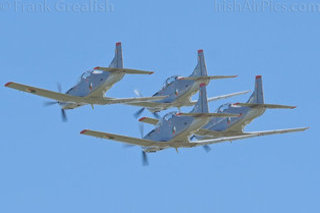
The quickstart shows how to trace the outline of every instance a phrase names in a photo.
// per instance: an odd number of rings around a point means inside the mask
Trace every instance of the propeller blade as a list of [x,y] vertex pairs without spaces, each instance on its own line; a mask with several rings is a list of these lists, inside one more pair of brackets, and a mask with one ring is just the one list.
[[146,152],[142,151],[142,160],[143,166],[148,166],[149,162],[148,164],[148,160]]
[[141,138],[143,138],[144,134],[144,127],[143,123],[139,123],[139,129]]
[[62,87],[60,83],[58,81],[57,84],[57,88],[59,93],[62,93]]
[[135,113],[134,114],[135,119],[136,118],[140,117],[140,116],[145,109],[145,108],[146,107],[142,108]]
[[139,97],[143,97],[142,93],[137,89],[134,90],[135,95]]
[[42,104],[45,106],[49,106],[54,105],[59,103],[56,101],[47,101]]
[[154,112],[152,113],[155,118],[160,119],[161,118],[159,114],[157,113],[159,112]]
[[204,145],[203,148],[204,148],[206,152],[210,152],[211,150],[210,146],[208,145]]
[[61,109],[62,120],[65,122],[67,121],[67,117],[64,109]]

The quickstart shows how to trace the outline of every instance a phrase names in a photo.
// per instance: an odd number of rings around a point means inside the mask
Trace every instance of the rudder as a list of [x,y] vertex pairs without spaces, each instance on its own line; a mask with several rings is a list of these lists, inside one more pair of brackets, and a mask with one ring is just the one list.
[[113,59],[109,66],[111,68],[123,68],[123,62],[122,53],[122,49],[121,42],[117,42],[116,45],[114,58]]

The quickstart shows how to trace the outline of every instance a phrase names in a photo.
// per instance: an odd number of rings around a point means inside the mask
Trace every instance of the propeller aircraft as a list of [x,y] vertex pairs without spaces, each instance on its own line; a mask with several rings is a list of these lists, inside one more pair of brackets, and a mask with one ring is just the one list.
[[72,109],[89,104],[93,107],[95,105],[101,105],[125,103],[135,103],[140,102],[149,103],[146,101],[157,100],[161,100],[167,96],[152,97],[118,98],[105,97],[105,94],[112,86],[123,78],[125,74],[145,74],[150,75],[154,72],[123,68],[122,47],[120,42],[116,42],[115,55],[109,67],[95,67],[92,71],[88,71],[82,74],[78,83],[70,89],[64,94],[60,91],[62,86],[58,85],[59,92],[56,92],[38,88],[13,82],[7,82],[4,86],[14,89],[55,100],[52,102],[47,102],[46,105],[59,104],[61,108],[62,116],[63,120],[66,121],[66,115],[65,110]]

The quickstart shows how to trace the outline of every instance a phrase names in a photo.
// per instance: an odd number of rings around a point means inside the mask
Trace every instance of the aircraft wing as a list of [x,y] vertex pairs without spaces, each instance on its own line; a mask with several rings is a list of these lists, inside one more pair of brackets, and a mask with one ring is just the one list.
[[141,122],[146,123],[154,125],[157,125],[159,121],[158,119],[147,117],[143,117],[138,120]]
[[240,114],[224,113],[180,113],[176,114],[179,116],[183,116],[200,117],[239,117],[240,115]]
[[[163,99],[167,97],[168,96],[157,96],[155,97],[144,97],[126,98],[112,98],[106,97],[102,99],[98,98],[97,99],[93,97],[88,100],[93,100],[89,102],[91,102],[94,104],[98,104],[102,105],[109,104],[116,104],[120,103],[129,104],[137,104],[141,102],[146,104],[149,103],[148,101],[154,101]],[[151,103],[153,102],[149,102]]]
[[156,102],[144,101],[146,102],[140,101],[142,102],[133,103],[129,103],[129,105],[138,106],[150,108],[166,108],[171,106],[171,103],[166,103]]
[[[232,93],[224,95],[217,96],[208,98],[207,102],[208,100],[208,102],[215,101],[228,98],[239,95],[245,94],[251,91],[249,90],[245,91],[244,91]],[[196,104],[198,102],[196,101],[190,101],[187,106],[191,106]]]
[[95,67],[94,70],[99,70],[109,72],[122,72],[128,74],[152,74],[155,72],[151,71],[147,71],[134,69],[121,68],[117,68],[101,67]]
[[25,92],[52,99],[62,102],[69,102],[87,104],[95,104],[102,105],[109,104],[128,103],[132,103],[143,102],[147,103],[147,101],[161,100],[161,99],[166,98],[166,96],[148,97],[126,98],[112,98],[104,97],[106,98],[89,97],[85,97],[73,96],[65,94],[38,88],[21,84],[12,82],[8,82],[10,83],[5,84],[5,86],[11,88]]
[[72,96],[65,94],[38,88],[21,84],[12,82],[9,82],[4,85],[7,87],[25,92],[26,92],[40,96],[56,100],[63,102],[70,102],[81,103],[85,103],[83,97]]
[[237,103],[233,104],[233,105],[245,107],[257,108],[261,108],[278,109],[293,109],[297,107],[293,106],[282,105],[272,104],[264,104],[248,103]]
[[95,131],[89,130],[83,130],[79,133],[89,136],[91,136],[99,138],[108,139],[117,141],[133,145],[144,146],[142,147],[158,146],[158,147],[165,143],[163,143],[149,140],[131,137],[120,135],[102,132]]
[[200,80],[204,81],[202,80],[208,80],[221,79],[232,78],[236,78],[237,76],[238,75],[234,75],[230,76],[200,76],[184,77],[179,78],[182,80],[192,80],[196,81]]
[[285,129],[276,130],[264,131],[250,132],[244,133],[240,135],[228,137],[223,137],[214,139],[210,139],[202,140],[192,142],[190,143],[198,146],[203,145],[207,145],[224,142],[228,141],[232,142],[231,141],[243,139],[248,138],[262,136],[268,135],[279,134],[294,132],[303,131],[307,130],[310,127],[305,127],[301,128]]

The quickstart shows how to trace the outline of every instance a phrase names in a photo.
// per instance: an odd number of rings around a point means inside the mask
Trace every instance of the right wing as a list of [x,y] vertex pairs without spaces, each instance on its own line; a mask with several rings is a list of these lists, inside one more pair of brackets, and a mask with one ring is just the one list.
[[95,131],[89,130],[83,130],[79,133],[82,134],[99,138],[108,139],[117,141],[133,145],[144,146],[142,147],[158,146],[158,147],[162,145],[164,143],[149,140],[136,138],[132,137],[125,136],[102,132]]
[[147,117],[143,117],[138,120],[141,122],[146,123],[154,125],[158,125],[156,124],[160,121],[158,119]]
[[297,107],[293,106],[282,105],[272,104],[264,104],[248,103],[236,103],[232,105],[234,105],[243,107],[260,108],[278,109],[293,109]]
[[122,72],[128,74],[152,74],[155,72],[151,71],[148,71],[132,69],[122,68],[118,68],[102,67],[95,67],[94,70],[99,70],[109,72]]
[[148,103],[147,101],[151,101],[160,100],[166,98],[166,96],[147,97],[129,98],[112,98],[104,97],[106,98],[92,97],[85,97],[73,96],[65,94],[47,90],[29,86],[17,83],[12,82],[8,82],[5,86],[11,88],[25,92],[52,99],[62,102],[69,102],[85,104],[94,104],[103,105],[108,104],[129,103],[137,103],[141,102]]
[[[228,94],[224,95],[217,96],[208,98],[207,102],[208,100],[208,102],[215,101],[228,98],[239,95],[245,94],[251,91],[249,90],[245,91],[244,91],[233,93]],[[185,105],[188,106],[192,106],[196,104],[198,102],[196,101],[190,101],[190,102]]]
[[120,103],[127,104],[136,104],[141,103],[141,102],[146,104],[149,103],[153,103],[147,101],[154,101],[163,99],[167,97],[168,96],[156,96],[154,97],[144,97],[126,98],[111,98],[107,97],[103,98],[97,98],[93,97],[89,99],[90,103],[103,105],[110,104],[116,104]]
[[9,82],[4,85],[7,87],[25,92],[26,92],[40,96],[52,99],[63,102],[70,102],[81,103],[85,103],[83,97],[73,96],[65,94],[47,90],[29,86],[17,83],[11,82]]
[[242,135],[233,136],[229,137],[223,137],[214,139],[210,139],[202,140],[192,142],[190,143],[198,146],[207,145],[223,142],[230,141],[231,141],[248,138],[261,136],[277,134],[280,134],[293,132],[304,131],[310,128],[308,127],[305,127],[303,128],[284,129],[280,130],[260,131],[247,133],[243,133]]
[[179,116],[183,116],[200,117],[239,117],[240,115],[240,114],[224,113],[180,113],[176,114]]
[[236,78],[237,76],[238,75],[234,75],[230,76],[200,76],[184,77],[179,78],[182,80],[192,80],[196,81],[201,80],[208,80],[221,79],[232,78]]

